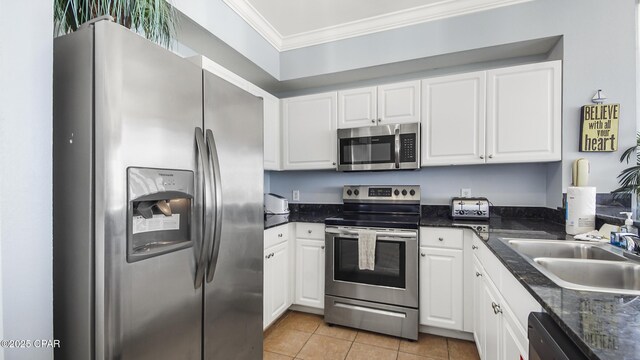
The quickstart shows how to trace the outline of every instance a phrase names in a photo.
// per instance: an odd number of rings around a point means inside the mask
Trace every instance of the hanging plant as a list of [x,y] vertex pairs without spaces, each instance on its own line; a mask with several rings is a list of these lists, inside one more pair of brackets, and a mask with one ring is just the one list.
[[172,6],[166,0],[54,0],[54,20],[57,30],[63,34],[75,31],[85,22],[100,16],[109,15],[113,18],[115,22],[133,30],[141,32],[146,38],[168,47],[175,32],[176,17]]
[[636,146],[631,147],[625,150],[620,158],[620,162],[624,162],[629,163],[632,155],[635,153],[635,164],[632,166],[623,170],[617,177],[620,187],[611,192],[618,195],[627,194],[634,194],[639,197],[640,193],[640,151],[636,151],[640,148],[640,133],[638,133],[636,138],[637,140]]

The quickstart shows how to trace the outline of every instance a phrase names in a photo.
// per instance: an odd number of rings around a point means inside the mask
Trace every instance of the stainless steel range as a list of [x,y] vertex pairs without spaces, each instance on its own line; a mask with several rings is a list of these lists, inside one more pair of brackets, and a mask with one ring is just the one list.
[[[391,186],[343,186],[343,216],[325,219],[326,242],[325,305],[324,316],[327,323],[348,326],[387,334],[414,340],[418,338],[418,233],[420,217],[420,186]],[[375,262],[372,270],[361,269],[359,265],[359,237],[365,233],[375,236]]]

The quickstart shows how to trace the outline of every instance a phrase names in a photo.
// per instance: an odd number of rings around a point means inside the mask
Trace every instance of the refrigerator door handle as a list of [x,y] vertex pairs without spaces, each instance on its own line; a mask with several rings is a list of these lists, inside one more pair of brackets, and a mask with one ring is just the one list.
[[219,251],[220,247],[222,226],[222,200],[221,181],[219,161],[217,149],[212,131],[208,128],[206,131],[206,141],[208,148],[209,155],[208,159],[209,163],[209,167],[213,173],[213,194],[215,194],[215,211],[214,215],[215,219],[215,223],[209,257],[209,265],[207,275],[207,283],[212,282],[217,264]]
[[195,282],[194,286],[197,289],[201,287],[204,281],[206,266],[206,257],[208,253],[208,244],[212,235],[212,224],[208,219],[212,218],[213,206],[212,192],[210,191],[211,177],[211,170],[208,163],[204,158],[206,151],[203,130],[199,127],[196,128],[195,136],[198,154],[197,155],[199,170],[203,174],[204,180],[204,185],[200,181],[201,177],[199,173],[197,177],[199,183],[197,189],[203,193],[204,211],[203,221],[204,225],[204,231],[199,246],[199,252],[197,255]]

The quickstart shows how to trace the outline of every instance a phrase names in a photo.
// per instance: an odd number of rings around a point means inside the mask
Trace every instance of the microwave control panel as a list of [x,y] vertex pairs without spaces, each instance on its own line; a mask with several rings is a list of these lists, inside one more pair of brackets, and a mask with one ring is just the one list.
[[416,136],[415,132],[410,134],[400,134],[400,162],[416,162],[417,147],[416,142]]

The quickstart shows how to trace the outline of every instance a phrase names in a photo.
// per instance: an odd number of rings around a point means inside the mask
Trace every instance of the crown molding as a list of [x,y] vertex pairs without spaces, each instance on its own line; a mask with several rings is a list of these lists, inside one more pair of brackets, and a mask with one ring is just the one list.
[[285,51],[374,33],[441,19],[532,1],[534,0],[445,0],[434,3],[346,23],[288,36],[283,36],[246,0],[222,0],[229,6],[279,51]]
[[283,37],[247,0],[223,0],[223,2],[229,6],[233,10],[246,22],[272,45],[279,51],[283,51]]

